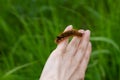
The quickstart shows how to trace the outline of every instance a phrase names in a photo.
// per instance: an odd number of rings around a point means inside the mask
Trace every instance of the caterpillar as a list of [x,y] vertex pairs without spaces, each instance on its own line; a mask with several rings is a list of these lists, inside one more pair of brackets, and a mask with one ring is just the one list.
[[55,41],[55,43],[59,44],[57,43],[59,43],[66,38],[73,36],[83,37],[82,36],[83,34],[79,32],[77,31],[79,30],[71,29],[73,30],[66,31],[62,33],[58,36],[57,37]]

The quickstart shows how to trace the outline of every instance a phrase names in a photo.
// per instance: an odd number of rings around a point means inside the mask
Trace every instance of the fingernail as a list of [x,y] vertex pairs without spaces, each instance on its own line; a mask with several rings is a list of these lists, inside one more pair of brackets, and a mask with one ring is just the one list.
[[90,33],[90,30],[86,30],[85,33]]
[[82,30],[78,30],[78,32],[83,33],[84,33],[84,30],[80,29]]
[[74,26],[71,25],[67,26],[67,28],[74,28],[72,27]]

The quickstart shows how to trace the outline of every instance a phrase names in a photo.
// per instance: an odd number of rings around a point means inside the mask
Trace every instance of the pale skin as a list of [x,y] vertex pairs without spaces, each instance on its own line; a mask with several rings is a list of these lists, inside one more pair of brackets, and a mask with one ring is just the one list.
[[[92,47],[91,48],[91,43],[89,39],[90,39],[90,31],[88,30],[79,30],[79,32],[83,33],[83,36],[81,37],[73,37],[71,41],[69,42],[68,43],[68,38],[62,41],[58,44],[56,49],[52,52],[47,61],[45,65],[41,75],[40,80],[84,80],[85,75],[85,71],[86,71],[90,56]],[[72,29],[72,26],[71,25],[67,27],[66,28],[64,31],[67,31]]]

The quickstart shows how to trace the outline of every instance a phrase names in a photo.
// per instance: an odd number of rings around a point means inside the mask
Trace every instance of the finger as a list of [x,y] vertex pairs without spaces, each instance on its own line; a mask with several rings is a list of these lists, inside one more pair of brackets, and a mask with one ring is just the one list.
[[74,75],[71,80],[75,80],[73,79],[80,80],[84,80],[85,73],[87,66],[90,56],[91,50],[91,43],[89,41],[89,43],[84,56],[82,60],[80,61],[82,62],[77,63],[76,61],[76,64],[79,64],[77,70],[76,68],[76,73],[75,71]]
[[[81,39],[81,37],[75,37],[77,36],[73,37],[73,38],[68,45],[66,50],[69,51],[70,49],[70,55],[72,53],[71,57],[72,56],[73,56],[77,50]],[[77,32],[84,33],[84,30],[80,30]]]
[[82,57],[83,57],[88,45],[90,36],[90,31],[88,30],[86,30],[83,36],[79,45],[77,53],[75,55],[75,59],[77,59],[77,61],[81,61]]
[[85,57],[84,55],[82,62],[81,60],[80,69],[81,73],[84,75],[87,68],[88,62],[89,62],[90,56],[92,50],[92,46],[90,42],[89,43],[87,49],[85,53]]
[[[68,44],[68,38],[65,39],[58,44],[57,48],[61,49],[65,49],[67,44]],[[72,25],[68,25],[70,26],[67,26],[65,30],[63,30],[65,31],[63,32],[68,31],[72,29]]]

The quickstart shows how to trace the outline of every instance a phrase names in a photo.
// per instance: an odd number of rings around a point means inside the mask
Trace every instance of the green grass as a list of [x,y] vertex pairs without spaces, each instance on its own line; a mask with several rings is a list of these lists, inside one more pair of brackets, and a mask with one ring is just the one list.
[[25,1],[19,0],[0,0],[0,80],[38,80],[43,67],[47,59],[51,52],[51,51],[55,49],[56,45],[54,42],[54,40],[58,34],[62,31],[63,31],[66,26],[71,24],[77,29],[90,29],[91,31],[91,39],[93,50],[91,56],[90,62],[87,70],[85,80],[120,80],[120,43],[119,39],[120,23],[120,1],[118,0],[84,0],[59,0],[61,1],[53,0],[23,0]]

